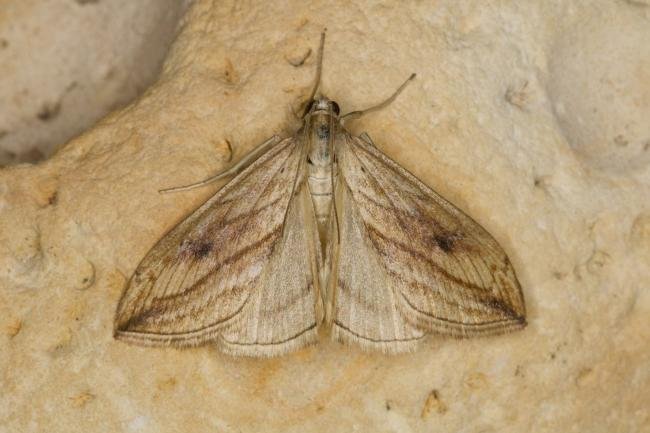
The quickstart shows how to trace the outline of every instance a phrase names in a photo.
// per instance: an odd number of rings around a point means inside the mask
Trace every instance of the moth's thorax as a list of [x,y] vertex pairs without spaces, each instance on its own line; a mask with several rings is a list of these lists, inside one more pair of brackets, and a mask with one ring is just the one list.
[[307,156],[308,170],[308,179],[309,187],[319,228],[321,235],[325,232],[331,206],[332,194],[332,187],[335,181],[332,177],[335,172],[334,141],[340,129],[340,125],[338,117],[338,104],[325,98],[319,98],[314,101],[305,119],[305,124],[308,148]]
[[332,140],[338,131],[339,127],[338,110],[338,104],[326,98],[319,98],[314,101],[305,120],[308,133],[309,149],[308,154],[310,162],[313,166],[323,167],[331,165],[332,161]]
[[328,166],[332,161],[331,150],[332,123],[332,119],[326,114],[319,113],[312,116],[308,133],[309,148],[308,155],[310,164],[321,167]]

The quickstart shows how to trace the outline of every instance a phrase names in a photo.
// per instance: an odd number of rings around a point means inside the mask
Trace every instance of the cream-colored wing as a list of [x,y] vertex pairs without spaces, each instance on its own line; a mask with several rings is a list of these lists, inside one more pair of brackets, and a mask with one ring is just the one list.
[[502,333],[525,326],[525,307],[522,292],[512,266],[503,250],[487,231],[362,138],[345,135],[345,139],[338,140],[336,151],[339,167],[339,180],[336,199],[340,214],[340,245],[330,287],[335,290],[332,311],[333,335],[340,340],[356,342],[365,347],[378,349],[389,353],[410,350],[424,333],[431,332],[457,336],[467,336]]
[[386,271],[382,259],[373,248],[359,209],[344,180],[340,178],[337,184],[335,199],[339,218],[340,244],[337,240],[336,225],[332,219],[330,224],[329,249],[327,256],[331,271],[329,277],[327,322],[331,324],[332,337],[340,342],[360,344],[363,349],[378,350],[388,353],[395,353],[413,350],[420,339],[424,336],[424,332],[406,320],[400,306],[399,294]]
[[316,339],[316,306],[320,301],[317,278],[318,243],[312,207],[306,206],[308,195],[304,181],[301,144],[291,137],[275,145],[219,191],[210,199],[160,240],[144,258],[130,280],[117,309],[115,325],[116,338],[139,344],[185,346],[213,342],[227,353],[251,356],[275,356],[306,345]]

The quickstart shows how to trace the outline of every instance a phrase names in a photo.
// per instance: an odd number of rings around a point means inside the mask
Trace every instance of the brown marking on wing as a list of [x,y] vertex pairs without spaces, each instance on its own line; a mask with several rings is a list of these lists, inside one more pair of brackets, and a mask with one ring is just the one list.
[[[302,153],[299,141],[292,137],[275,145],[227,184],[197,210],[162,238],[145,257],[129,282],[116,313],[115,334],[118,339],[145,345],[195,345],[214,340],[220,349],[235,354],[254,356],[271,356],[309,344],[317,336],[311,327],[315,322],[315,289],[313,284],[308,284],[312,271],[305,234],[297,235],[308,218],[297,205],[291,193],[299,177]],[[306,273],[299,279],[276,278],[275,267]],[[284,225],[288,219],[292,225],[289,231]],[[282,290],[280,295],[273,298],[274,290]],[[268,343],[268,350],[261,347]]]
[[[336,148],[340,163],[344,187],[358,211],[358,226],[367,240],[366,251],[357,253],[366,256],[376,255],[380,267],[373,272],[385,273],[389,285],[397,296],[403,319],[424,330],[464,336],[504,332],[525,325],[525,308],[520,287],[510,263],[500,246],[482,227],[376,149],[360,139],[349,136],[346,142]],[[363,297],[346,295],[363,309]],[[346,293],[353,290],[340,280],[337,287]],[[362,315],[355,318],[367,323]],[[354,288],[359,294],[364,288]],[[356,324],[357,329],[364,329],[362,325]],[[372,305],[376,310],[382,306]]]
[[[161,299],[154,299],[148,308],[133,316],[127,322],[122,325],[122,329],[128,329],[135,332],[139,329],[146,329],[148,325],[156,324],[158,326],[173,322],[176,319],[165,314],[169,309],[169,305]],[[195,310],[194,313],[197,314],[206,309],[213,304],[227,298],[236,298],[242,295],[248,288],[244,286],[233,286],[211,299],[210,304],[206,304],[203,308]],[[242,309],[245,304],[245,299],[239,308],[232,314],[215,322],[209,323],[204,327],[212,327],[220,323],[226,322],[237,314]]]
[[[235,253],[213,264],[210,270],[198,279],[194,284],[179,292],[173,294],[158,298],[161,301],[173,300],[190,295],[195,291],[205,285],[206,281],[213,276],[221,271],[223,267],[234,264],[249,255],[257,255],[263,258],[262,260],[266,259],[271,255],[272,249],[270,248],[277,239],[281,233],[282,225],[276,227],[264,237],[249,245],[240,249]],[[262,252],[265,248],[267,250]]]
[[420,252],[397,240],[389,238],[377,229],[369,225],[365,225],[370,237],[377,251],[383,256],[389,259],[395,257],[395,250],[388,248],[389,245],[403,252],[416,259],[426,263],[434,272],[451,281],[468,289],[479,291],[485,291],[488,289],[471,282],[463,280],[448,271],[431,257]]
[[343,323],[337,320],[336,319],[333,323],[340,328],[360,339],[368,342],[377,343],[385,343],[396,342],[402,343],[410,341],[417,341],[423,338],[420,336],[407,338],[397,339],[379,339],[370,337],[364,334],[359,333],[354,331],[354,330]]
[[188,260],[203,259],[211,253],[214,247],[213,243],[209,238],[189,239],[183,239],[179,248],[179,252],[177,258],[180,260]]
[[[404,277],[392,271],[388,271],[390,275],[408,285],[412,291],[418,293],[422,296],[430,299],[431,302],[443,302],[456,308],[460,311],[471,313],[477,316],[485,313],[485,309],[478,308],[452,297],[444,296],[444,292],[434,290],[429,286]],[[507,317],[507,320],[514,319],[523,319],[513,308],[501,299],[490,292],[484,291],[482,292],[473,294],[477,301],[491,309],[501,311],[503,318],[496,319],[491,322],[481,322],[484,323],[494,323],[502,321]],[[404,293],[401,293],[403,299],[411,307],[428,316],[451,323],[462,324],[461,322],[434,316],[429,312],[419,309],[413,304]]]
[[433,235],[433,240],[436,246],[446,253],[451,253],[455,246],[455,241],[454,237],[447,234],[440,233]]
[[276,346],[284,344],[298,339],[305,334],[311,331],[315,330],[318,324],[314,322],[305,328],[294,334],[279,341],[267,342],[268,343],[260,342],[246,343],[230,341],[223,337],[221,337],[224,341],[230,344],[240,346]]

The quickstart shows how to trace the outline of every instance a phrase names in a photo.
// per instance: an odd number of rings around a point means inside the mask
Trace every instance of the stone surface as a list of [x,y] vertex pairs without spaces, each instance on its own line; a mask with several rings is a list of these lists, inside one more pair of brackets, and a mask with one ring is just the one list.
[[177,24],[187,4],[187,0],[114,0],[110,1],[90,0],[3,0],[0,5],[0,129],[0,166],[16,163],[40,161],[54,152],[57,147],[85,130],[109,112],[131,101],[156,79],[169,44],[176,34]]
[[[645,1],[461,2],[358,2],[333,6],[328,2],[277,2],[266,6],[196,0],[166,60],[160,79],[132,104],[112,114],[43,163],[5,168],[0,174],[0,432],[179,432],[342,432],[557,432],[650,432],[650,179],[648,113],[647,47],[650,9]],[[314,74],[314,54],[322,27],[328,27],[322,90],[347,110],[368,106],[392,92],[412,71],[419,77],[391,106],[348,125],[353,132],[368,131],[380,148],[479,221],[501,242],[511,258],[523,285],[530,325],[520,333],[462,341],[432,336],[416,353],[392,357],[362,352],[324,340],[318,345],[281,358],[262,360],[229,358],[208,347],[185,350],[140,348],[112,340],[113,314],[126,280],[144,254],[175,223],[213,193],[217,187],[161,197],[156,190],[197,180],[223,168],[274,133],[285,134],[299,126],[291,111],[307,93]]]

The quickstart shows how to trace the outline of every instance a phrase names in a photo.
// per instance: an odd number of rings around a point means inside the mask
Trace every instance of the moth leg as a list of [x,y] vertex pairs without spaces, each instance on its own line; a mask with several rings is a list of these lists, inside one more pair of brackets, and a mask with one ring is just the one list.
[[371,146],[376,148],[377,147],[366,132],[363,132],[359,137],[365,141],[365,142]]
[[235,175],[245,168],[256,159],[270,147],[280,141],[280,136],[275,135],[255,148],[234,165],[227,169],[213,176],[201,181],[188,185],[163,189],[158,191],[161,193],[165,193],[183,191],[192,189],[203,186],[218,180]]

